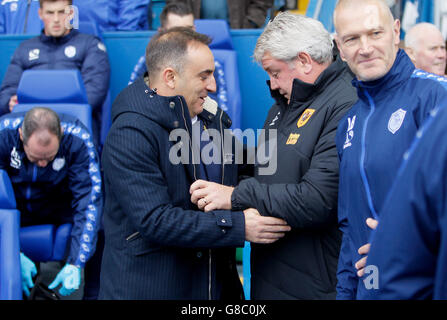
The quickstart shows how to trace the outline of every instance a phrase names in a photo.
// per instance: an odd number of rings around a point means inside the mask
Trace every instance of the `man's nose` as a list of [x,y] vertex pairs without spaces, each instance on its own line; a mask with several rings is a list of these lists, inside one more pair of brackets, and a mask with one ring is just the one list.
[[270,86],[271,90],[275,90],[279,88],[278,84],[276,80],[276,79],[271,76],[270,77]]
[[372,48],[370,43],[367,37],[365,36],[364,36],[360,38],[360,53],[363,54],[370,54],[372,52]]
[[217,87],[216,82],[214,75],[213,74],[210,78],[209,82],[208,82],[206,87],[207,91],[212,92],[216,92]]

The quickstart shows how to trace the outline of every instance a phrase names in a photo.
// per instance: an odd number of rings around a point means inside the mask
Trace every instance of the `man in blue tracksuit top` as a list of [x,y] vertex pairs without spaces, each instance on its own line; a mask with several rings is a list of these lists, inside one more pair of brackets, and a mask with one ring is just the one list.
[[[94,21],[97,25],[100,32],[121,31],[127,31],[148,30],[148,21],[147,10],[151,0],[74,0],[73,5],[77,7],[78,17],[80,21]],[[0,0],[0,34],[39,34],[43,26],[38,14],[39,4],[39,0]]]
[[447,299],[447,212],[446,207],[447,193],[445,188],[447,175],[447,150],[445,125],[447,120],[446,100],[432,114],[419,131],[410,149],[406,154],[398,175],[380,214],[380,221],[376,231],[372,235],[371,247],[367,260],[367,267],[375,268],[377,274],[370,273],[370,277],[379,276],[375,279],[364,279],[372,286],[376,280],[376,288],[359,292],[358,299]]
[[416,69],[404,51],[398,49],[400,24],[398,20],[394,21],[388,7],[380,0],[343,0],[338,3],[334,16],[337,33],[337,41],[341,54],[357,77],[353,82],[358,91],[359,100],[339,124],[336,141],[340,162],[340,175],[338,212],[340,227],[343,232],[343,237],[337,275],[338,280],[337,291],[337,299],[354,299],[366,287],[358,276],[355,264],[363,257],[357,250],[368,242],[371,230],[366,225],[366,218],[378,219],[378,214],[382,209],[386,196],[397,174],[403,155],[410,145],[416,133],[433,108],[447,99],[447,79]]
[[[80,270],[94,253],[97,233],[102,213],[102,201],[101,178],[97,154],[87,129],[76,119],[66,116],[58,117],[52,110],[45,108],[35,108],[27,113],[11,113],[0,118],[0,168],[8,173],[12,183],[18,209],[21,213],[21,226],[44,224],[55,224],[72,223],[73,226],[66,265],[55,279],[63,279],[66,271],[75,278],[80,275]],[[21,254],[23,288],[26,295],[32,286],[31,275],[33,262]],[[63,295],[72,293],[74,288],[66,288],[64,284],[59,292]],[[56,287],[59,281],[55,281]]]
[[65,21],[68,15],[64,10],[72,2],[67,0],[58,0],[54,1],[43,1],[42,6],[39,10],[39,14],[43,21],[45,27],[40,36],[22,42],[16,50],[4,78],[0,91],[0,115],[11,111],[14,106],[18,102],[16,92],[22,73],[29,69],[76,69],[80,70],[87,94],[89,104],[92,106],[92,113],[93,119],[92,123],[94,140],[97,145],[100,130],[102,106],[107,93],[109,84],[110,68],[105,46],[99,39],[93,36],[81,33],[76,30],[67,28]]

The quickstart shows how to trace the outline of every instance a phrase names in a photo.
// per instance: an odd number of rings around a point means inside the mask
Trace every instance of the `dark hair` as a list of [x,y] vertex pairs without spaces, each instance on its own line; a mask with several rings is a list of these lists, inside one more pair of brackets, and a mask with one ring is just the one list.
[[[59,0],[39,0],[40,8],[42,8],[44,2],[52,2],[61,1]],[[68,5],[72,5],[73,4],[72,0],[62,0],[68,2]]]
[[167,67],[171,67],[179,73],[183,71],[184,64],[189,45],[193,43],[201,43],[208,46],[211,41],[211,39],[206,35],[198,33],[190,28],[184,27],[175,27],[168,30],[164,30],[156,34],[149,43],[146,49],[146,64],[148,73],[150,78],[157,75],[162,70]]
[[25,116],[21,127],[22,133],[23,144],[26,145],[29,139],[34,132],[41,130],[47,130],[51,133],[57,136],[59,141],[61,140],[62,136],[62,131],[61,127],[60,120],[56,112],[48,108],[42,107],[35,107],[27,112]]
[[178,3],[172,3],[165,5],[160,15],[160,23],[162,28],[164,28],[166,24],[168,14],[174,14],[182,17],[188,15],[193,14],[193,11],[190,5],[186,3],[180,2],[176,2]]

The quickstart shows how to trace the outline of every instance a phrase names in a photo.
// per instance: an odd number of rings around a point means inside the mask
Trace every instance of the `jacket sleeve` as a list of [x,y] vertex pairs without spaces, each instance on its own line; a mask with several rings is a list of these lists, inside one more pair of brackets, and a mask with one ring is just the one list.
[[[352,260],[352,249],[349,236],[347,232],[343,232],[341,247],[339,257],[337,273],[337,284],[336,289],[337,293],[336,300],[356,300],[357,287],[359,280],[355,271]],[[345,229],[341,226],[342,231]]]
[[267,15],[268,10],[273,7],[273,0],[250,0],[245,17],[244,28],[260,28],[264,25]]
[[20,81],[21,76],[24,70],[21,57],[23,51],[21,46],[19,46],[14,53],[13,57],[4,77],[2,85],[0,91],[0,115],[2,115],[10,112],[9,109],[9,101],[11,97],[17,93],[17,88]]
[[232,207],[237,210],[253,207],[257,209],[262,215],[273,216],[284,219],[293,228],[323,227],[336,221],[336,216],[339,167],[335,142],[335,136],[338,122],[353,103],[348,103],[337,108],[332,114],[322,132],[316,145],[309,169],[304,175],[299,183],[293,184],[261,184],[254,178],[243,180],[234,190],[232,196]]
[[[174,204],[169,193],[167,182],[159,164],[160,158],[155,129],[151,122],[139,120],[137,115],[123,114],[115,121],[106,141],[103,153],[103,163],[106,180],[111,196],[116,198],[119,206],[137,231],[146,239],[152,243],[163,246],[182,247],[206,247],[210,248],[227,247],[243,247],[245,238],[245,223],[243,213],[221,210],[205,213],[197,210],[189,210]],[[135,128],[135,123],[139,124],[140,128]]]
[[79,133],[78,137],[75,137],[70,151],[71,155],[68,174],[69,182],[69,187],[73,195],[72,206],[74,210],[74,218],[71,243],[69,256],[67,262],[82,268],[95,251],[97,235],[102,217],[102,204],[103,198],[101,184],[101,177],[98,157],[91,138],[85,135],[87,129]]
[[[342,232],[342,238],[337,271],[337,284],[336,289],[337,293],[336,298],[338,300],[356,300],[357,288],[359,282],[354,265],[352,255],[353,250],[358,250],[352,243],[349,233],[349,222],[344,205],[346,194],[340,192],[338,196],[338,219],[340,231]],[[338,153],[339,162],[341,162],[345,135],[346,130],[343,126],[339,126],[337,134],[336,142]],[[344,183],[341,179],[340,184]]]
[[117,27],[117,31],[127,31],[148,30],[148,16],[147,18],[148,11],[148,7],[150,0],[119,0],[119,19]]
[[87,94],[88,100],[93,109],[101,108],[106,96],[109,87],[110,71],[109,61],[104,44],[96,37],[91,37],[88,41],[86,54],[81,67],[81,72]]

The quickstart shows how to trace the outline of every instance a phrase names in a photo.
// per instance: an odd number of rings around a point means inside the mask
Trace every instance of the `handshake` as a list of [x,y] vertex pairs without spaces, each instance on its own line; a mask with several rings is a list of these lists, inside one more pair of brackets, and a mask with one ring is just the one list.
[[[285,233],[292,229],[285,220],[279,218],[264,216],[260,215],[259,211],[253,208],[248,208],[243,211],[245,218],[245,239],[250,242],[264,244],[272,243],[284,237]],[[198,180],[191,185],[190,191],[192,202],[197,205],[199,209],[208,212],[214,210],[231,210],[231,196],[234,188],[229,186],[222,185],[212,182],[202,180]]]

